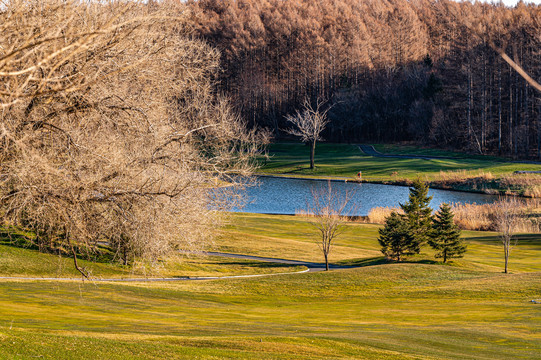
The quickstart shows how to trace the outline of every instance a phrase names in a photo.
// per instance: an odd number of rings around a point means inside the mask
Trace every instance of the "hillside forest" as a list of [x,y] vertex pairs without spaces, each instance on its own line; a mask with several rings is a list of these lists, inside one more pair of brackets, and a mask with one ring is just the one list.
[[424,0],[388,0],[368,1],[346,0],[194,0],[188,3],[195,13],[195,33],[220,50],[222,71],[219,76],[221,90],[231,99],[234,106],[250,124],[269,128],[277,139],[287,137],[286,116],[302,106],[304,100],[326,101],[330,123],[323,135],[328,142],[407,142],[465,150],[473,153],[496,154],[519,158],[541,158],[541,94],[505,62],[495,49],[501,49],[534,79],[541,80],[541,7],[520,2],[515,8],[483,3]]

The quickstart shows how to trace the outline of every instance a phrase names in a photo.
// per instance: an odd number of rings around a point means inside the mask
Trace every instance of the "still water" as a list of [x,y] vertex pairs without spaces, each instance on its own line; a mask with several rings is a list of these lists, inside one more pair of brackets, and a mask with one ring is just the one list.
[[[241,209],[237,208],[233,211],[239,211],[255,213],[284,214],[294,214],[305,209],[312,198],[311,190],[328,186],[326,181],[295,179],[260,177],[257,185],[246,189],[248,203]],[[352,193],[351,203],[352,207],[347,210],[348,215],[367,215],[372,207],[399,207],[399,203],[405,203],[408,199],[409,192],[408,187],[365,183],[359,184],[334,181],[331,184],[333,191],[344,192],[348,191]],[[430,189],[428,194],[434,197],[429,205],[436,210],[441,203],[474,203],[481,204],[495,202],[498,196],[444,190]]]

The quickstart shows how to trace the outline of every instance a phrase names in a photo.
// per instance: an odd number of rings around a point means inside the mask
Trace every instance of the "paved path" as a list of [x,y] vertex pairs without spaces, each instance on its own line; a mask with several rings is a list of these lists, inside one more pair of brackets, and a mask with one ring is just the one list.
[[[302,261],[284,259],[263,257],[246,255],[226,253],[216,252],[206,252],[206,255],[227,257],[240,259],[261,261],[266,262],[286,264],[303,266],[307,267],[310,272],[316,272],[325,270],[325,264],[323,263],[306,262]],[[330,270],[343,269],[354,268],[354,266],[343,266],[330,264],[329,266]]]
[[417,159],[415,158],[427,160],[438,159],[457,159],[452,157],[435,156],[415,155],[403,154],[405,155],[397,154],[385,154],[381,153],[374,148],[374,146],[370,145],[361,144],[359,147],[361,151],[367,155],[377,157],[396,158]]
[[[210,280],[242,278],[264,277],[297,274],[309,272],[316,272],[325,270],[325,264],[284,259],[263,257],[238,254],[215,252],[206,252],[207,255],[248,260],[303,266],[309,269],[297,271],[281,273],[259,274],[243,275],[221,276],[212,276],[206,277],[202,276],[192,277],[179,277],[157,278],[91,278],[90,282],[149,282],[172,281],[187,281]],[[80,281],[82,278],[65,278],[43,277],[0,277],[0,280],[34,280],[57,281]],[[352,266],[348,266],[330,265],[330,270],[354,268]]]
[[[466,155],[461,156],[461,155],[453,157],[449,156],[428,156],[424,155],[404,154],[387,154],[381,153],[375,149],[373,145],[360,144],[359,147],[362,152],[369,156],[377,157],[392,158],[419,159],[427,160],[442,159],[469,159]],[[508,160],[503,158],[498,160],[494,159],[490,161],[499,162],[506,162],[520,164],[527,164],[540,165],[541,163],[540,161],[528,160]],[[525,171],[524,173],[537,173],[535,172]]]

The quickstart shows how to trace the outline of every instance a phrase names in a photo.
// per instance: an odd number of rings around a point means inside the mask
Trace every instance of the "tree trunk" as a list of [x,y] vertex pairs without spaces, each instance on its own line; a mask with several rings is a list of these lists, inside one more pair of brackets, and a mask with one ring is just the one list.
[[329,271],[328,256],[329,255],[325,253],[324,255],[325,259],[326,272],[327,271]]
[[82,275],[84,281],[84,278],[90,280],[89,276],[88,275],[83,269],[78,266],[77,256],[76,251],[73,245],[71,247],[74,263],[74,265],[77,271],[79,271]]
[[501,70],[501,66],[500,66],[498,74],[498,155],[502,155],[502,87]]
[[310,161],[310,169],[314,169],[315,166],[314,165],[315,150],[316,142],[314,139],[311,144]]
[[504,245],[505,262],[504,273],[508,274],[508,267],[509,251],[509,247],[508,245]]
[[541,101],[539,105],[537,124],[537,155],[538,159],[541,159]]

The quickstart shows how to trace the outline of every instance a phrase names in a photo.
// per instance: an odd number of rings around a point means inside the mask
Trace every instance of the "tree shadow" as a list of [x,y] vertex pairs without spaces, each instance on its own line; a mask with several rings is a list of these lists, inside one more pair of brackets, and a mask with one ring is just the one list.
[[390,264],[428,264],[430,265],[441,264],[441,262],[434,260],[427,259],[411,260],[401,260],[400,262],[386,258],[385,256],[366,258],[346,260],[340,261],[335,263],[335,265],[345,266],[362,267],[381,265]]
[[0,228],[0,245],[10,246],[19,248],[23,248],[37,250],[39,249],[37,245],[32,241],[31,241],[29,237],[21,233],[16,232],[12,230],[4,229],[6,228]]
[[243,266],[247,266],[255,268],[259,268],[263,269],[268,268],[287,268],[299,266],[295,264],[279,263],[268,262],[260,261],[252,261],[248,260],[244,261],[238,260],[232,260],[230,261],[213,261],[208,263],[215,265],[222,265]]
[[380,257],[363,258],[359,259],[351,259],[339,261],[334,263],[334,265],[344,266],[363,267],[379,265],[381,265],[390,263],[394,262],[387,259],[387,258],[383,256],[378,256]]
[[[541,246],[541,234],[516,234],[512,237],[518,241],[518,245]],[[501,241],[498,235],[491,235],[490,236],[472,237],[468,237],[464,239],[472,242],[484,242],[496,245],[500,245]]]
[[[45,254],[58,255],[65,258],[72,258],[73,254],[58,244],[44,244],[41,248],[35,240],[38,237],[33,232],[22,229],[10,228],[0,228],[0,245],[29,250],[33,250]],[[85,260],[100,263],[111,263],[115,261],[114,253],[110,247],[105,245],[98,245],[90,251],[83,249],[79,247],[75,247],[78,258]]]

